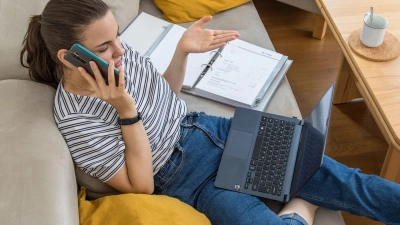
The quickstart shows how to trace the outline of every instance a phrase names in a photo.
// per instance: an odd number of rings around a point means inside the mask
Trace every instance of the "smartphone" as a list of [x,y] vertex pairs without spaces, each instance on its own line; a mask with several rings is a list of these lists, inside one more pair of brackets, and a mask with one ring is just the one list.
[[[104,60],[93,53],[81,45],[77,43],[75,43],[70,49],[65,57],[66,60],[72,64],[77,67],[83,67],[91,76],[95,77],[93,71],[92,71],[89,63],[90,61],[94,61],[97,65],[100,71],[100,72],[106,83],[108,86],[108,68],[109,64]],[[115,78],[116,86],[118,86],[119,74],[119,70],[116,68],[114,68],[114,74]]]

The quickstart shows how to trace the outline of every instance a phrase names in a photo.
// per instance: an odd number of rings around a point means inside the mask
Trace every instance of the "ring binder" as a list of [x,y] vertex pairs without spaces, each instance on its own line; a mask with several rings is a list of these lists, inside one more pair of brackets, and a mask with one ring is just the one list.
[[215,53],[217,53],[221,58],[222,56],[222,55],[220,51],[211,51],[210,54]]
[[210,68],[212,72],[212,64],[208,63],[209,64],[202,64],[202,68],[204,65],[208,66],[208,68]]

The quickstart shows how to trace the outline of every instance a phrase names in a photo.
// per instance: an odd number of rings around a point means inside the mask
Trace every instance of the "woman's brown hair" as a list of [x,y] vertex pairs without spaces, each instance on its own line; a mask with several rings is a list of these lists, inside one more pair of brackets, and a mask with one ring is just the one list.
[[[29,69],[30,78],[35,81],[49,85],[56,89],[62,76],[63,67],[57,56],[57,52],[61,49],[69,49],[75,43],[83,41],[83,34],[85,27],[99,19],[103,18],[109,10],[107,5],[100,0],[50,0],[45,7],[41,15],[35,15],[31,17],[29,25],[23,41],[23,48],[20,54],[20,63],[25,67]],[[25,57],[27,65],[23,62]]]

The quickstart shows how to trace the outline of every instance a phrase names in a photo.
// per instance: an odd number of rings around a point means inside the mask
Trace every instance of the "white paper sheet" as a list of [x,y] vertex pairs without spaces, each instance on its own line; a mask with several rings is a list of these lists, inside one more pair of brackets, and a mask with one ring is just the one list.
[[202,79],[196,86],[196,89],[211,93],[246,104],[251,104],[258,95],[282,57],[283,55],[251,44],[238,39],[227,44],[222,52],[222,57],[218,57],[212,66],[212,70],[208,70],[207,74]]

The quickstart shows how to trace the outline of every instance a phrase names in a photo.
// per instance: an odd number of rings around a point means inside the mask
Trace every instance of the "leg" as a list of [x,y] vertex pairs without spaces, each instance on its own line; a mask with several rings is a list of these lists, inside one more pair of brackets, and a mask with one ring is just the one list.
[[341,164],[326,156],[325,155],[323,164],[319,170],[303,188],[300,192],[297,197],[301,198],[313,204],[326,207],[335,210],[339,210],[346,211],[353,214],[367,217],[374,220],[380,221],[386,224],[400,224],[400,217],[398,203],[400,196],[400,185],[383,179],[375,175],[367,175],[362,173],[357,169],[351,169]]
[[346,59],[342,53],[342,59],[339,72],[338,72],[336,80],[336,84],[333,102],[334,104],[347,103],[352,100],[357,98],[361,98],[362,97],[358,90],[354,80],[354,75],[352,70]]
[[277,214],[281,217],[295,213],[296,213],[303,218],[305,219],[308,224],[313,224],[314,219],[315,215],[315,211],[317,210],[318,206],[312,204],[302,199],[298,198],[294,198],[284,206],[284,208]]
[[384,163],[380,176],[384,178],[395,182],[400,183],[400,150],[393,148],[395,147],[390,146],[389,147]]
[[316,15],[316,18],[313,33],[313,37],[322,40],[325,35],[326,31],[327,23],[324,18],[324,17],[320,15]]
[[297,199],[298,201],[291,205],[286,212],[279,216],[269,209],[259,198],[245,194],[221,189],[215,187],[213,182],[209,182],[204,188],[200,194],[197,201],[196,209],[205,214],[209,218],[213,225],[233,225],[237,224],[244,225],[279,225],[290,224],[294,225],[296,224],[303,225],[312,224],[312,218],[310,223],[304,219],[302,214],[296,212],[302,211],[301,213],[312,215],[315,211],[316,207],[310,207],[309,210],[302,207],[312,205],[302,200]]

